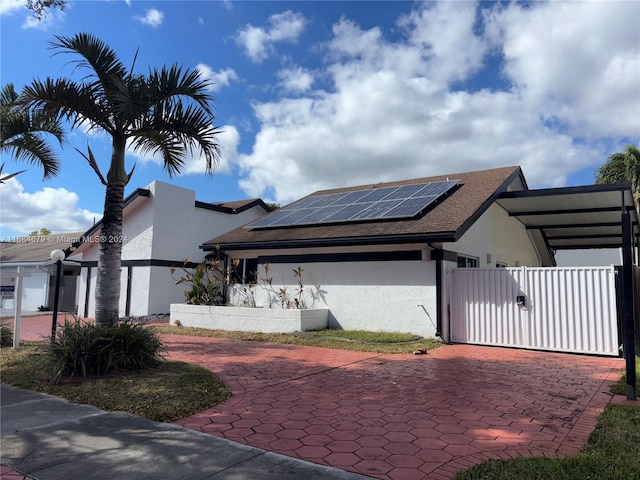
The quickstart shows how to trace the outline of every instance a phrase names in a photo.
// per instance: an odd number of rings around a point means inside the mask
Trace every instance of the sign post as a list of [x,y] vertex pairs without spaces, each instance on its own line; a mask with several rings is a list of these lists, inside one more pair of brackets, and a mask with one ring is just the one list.
[[13,340],[13,348],[16,349],[19,347],[20,339],[20,324],[21,318],[22,296],[22,288],[23,286],[22,277],[28,277],[32,274],[24,272],[24,267],[20,266],[17,269],[14,300],[15,308]]

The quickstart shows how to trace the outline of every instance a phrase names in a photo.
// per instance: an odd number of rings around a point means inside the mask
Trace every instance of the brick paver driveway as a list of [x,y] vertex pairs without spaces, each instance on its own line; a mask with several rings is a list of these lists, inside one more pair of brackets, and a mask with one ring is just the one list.
[[170,357],[201,365],[217,373],[232,389],[233,397],[222,405],[177,422],[186,427],[283,454],[383,479],[450,479],[455,472],[484,459],[517,456],[576,454],[595,425],[597,413],[609,402],[608,385],[617,378],[624,361],[616,359],[464,345],[448,345],[432,351],[427,355],[385,355],[318,348],[167,335],[163,337],[168,346]]

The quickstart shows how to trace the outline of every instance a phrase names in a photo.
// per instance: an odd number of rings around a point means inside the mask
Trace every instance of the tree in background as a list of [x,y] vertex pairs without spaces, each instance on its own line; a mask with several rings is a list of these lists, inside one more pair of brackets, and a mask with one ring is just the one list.
[[628,145],[623,152],[615,153],[609,156],[607,162],[595,172],[596,180],[596,184],[606,184],[626,182],[630,182],[634,193],[634,197],[637,203],[640,204],[640,149],[633,145]]
[[57,53],[70,53],[79,58],[73,62],[75,67],[88,71],[79,82],[67,78],[35,80],[24,88],[21,96],[22,104],[29,112],[38,112],[70,122],[72,128],[105,133],[111,138],[112,152],[106,179],[102,174],[90,146],[86,154],[78,151],[88,162],[106,189],[101,230],[96,290],[96,323],[102,327],[112,325],[118,321],[119,311],[124,190],[133,173],[133,167],[128,173],[125,168],[125,151],[130,148],[143,154],[156,154],[162,158],[164,167],[170,176],[179,173],[189,154],[201,154],[205,159],[207,173],[212,173],[219,160],[219,146],[216,141],[219,130],[213,126],[213,98],[209,93],[210,83],[201,77],[197,70],[185,70],[177,65],[150,70],[146,75],[134,73],[135,60],[130,68],[125,67],[112,49],[92,34],[80,33],[72,37],[57,36],[50,46]]
[[[42,111],[36,110],[30,112],[20,109],[18,102],[18,96],[11,82],[2,87],[0,94],[0,151],[9,153],[17,160],[41,166],[44,173],[44,179],[50,179],[58,173],[59,167],[59,161],[47,141],[47,136],[53,136],[62,144],[65,140],[64,131],[60,122],[57,118],[45,115]],[[1,183],[23,171],[4,176],[0,179]],[[4,165],[0,169],[0,175]]]
[[45,17],[49,9],[54,8],[58,8],[63,11],[64,11],[66,4],[66,0],[26,0],[26,7],[31,10],[33,14],[36,19],[41,20]]
[[29,233],[29,236],[46,236],[51,234],[51,232],[49,229],[42,227],[44,228],[40,228],[40,230],[35,230]]

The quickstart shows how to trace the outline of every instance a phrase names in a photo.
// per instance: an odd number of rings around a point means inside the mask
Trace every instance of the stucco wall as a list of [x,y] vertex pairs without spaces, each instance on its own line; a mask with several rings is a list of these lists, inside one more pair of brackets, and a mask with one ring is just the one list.
[[[24,273],[31,275],[27,277],[23,277],[22,286],[22,303],[21,307],[23,311],[36,311],[38,307],[47,304],[47,296],[48,290],[49,274],[38,269],[34,266],[24,266]],[[16,285],[15,276],[17,273],[17,267],[9,267],[3,266],[0,273],[2,279],[1,285]],[[12,309],[15,308],[15,296],[18,292],[14,292],[14,299],[2,300],[2,308]]]
[[599,266],[622,265],[622,249],[593,249],[571,250],[559,250],[555,255],[557,266]]
[[[184,259],[197,263],[205,259],[205,254],[199,247],[204,242],[231,229],[248,222],[264,213],[261,208],[256,207],[239,214],[227,214],[213,210],[195,207],[195,191],[160,182],[154,182],[146,188],[151,192],[149,198],[140,198],[135,205],[126,210],[123,225],[123,242],[122,261],[151,261],[155,263],[167,262],[180,266]],[[169,312],[169,304],[184,302],[184,285],[175,285],[168,266],[146,265],[132,265],[131,270],[131,285],[130,316],[139,316]],[[99,243],[83,244],[82,258],[83,262],[97,262],[99,253]],[[125,263],[121,272],[120,315],[125,316],[128,269]],[[80,314],[84,314],[87,268],[83,267],[80,280],[78,301]],[[95,316],[95,287],[97,267],[93,266],[88,314],[89,318]]]
[[[504,263],[508,266],[541,266],[540,260],[525,228],[517,219],[508,216],[508,212],[498,205],[493,204],[468,230],[456,243],[443,243],[443,249],[479,258],[479,268],[494,267],[496,262]],[[489,253],[492,262],[487,262]]]
[[[412,333],[432,337],[436,332],[436,306],[435,261],[397,261],[330,262],[324,263],[271,263],[270,275],[273,279],[273,285],[276,290],[285,286],[293,299],[298,286],[292,270],[302,266],[305,291],[317,294],[319,288],[325,301],[319,298],[314,305],[307,296],[307,306],[326,307],[330,309],[330,327],[354,330],[384,331]],[[266,305],[264,288],[256,288],[258,304]],[[231,257],[244,255],[240,252],[230,252]],[[288,250],[279,254],[295,254],[296,250]],[[401,251],[408,246],[395,246]],[[327,248],[324,253],[337,252]],[[264,278],[264,270],[260,269],[260,276]],[[355,253],[362,250],[352,249]],[[390,245],[385,249],[394,249]],[[340,249],[343,253],[349,249]],[[316,254],[322,250],[315,249]]]

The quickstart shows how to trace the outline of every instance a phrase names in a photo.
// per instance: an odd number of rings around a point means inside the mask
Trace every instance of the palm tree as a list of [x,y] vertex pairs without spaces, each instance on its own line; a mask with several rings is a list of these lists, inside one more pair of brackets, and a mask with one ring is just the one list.
[[150,70],[146,75],[134,73],[135,59],[130,69],[126,68],[111,48],[91,34],[79,33],[72,37],[57,36],[50,45],[56,54],[70,53],[80,57],[73,62],[77,68],[87,70],[88,74],[79,83],[68,78],[35,80],[24,88],[22,95],[23,105],[30,110],[36,110],[70,122],[72,129],[80,127],[105,133],[111,137],[112,149],[109,169],[105,179],[90,148],[83,155],[106,188],[96,287],[96,323],[102,327],[114,324],[118,320],[120,288],[122,222],[124,190],[134,170],[125,171],[125,152],[128,147],[143,154],[155,154],[162,157],[164,167],[170,176],[179,173],[188,154],[200,153],[205,157],[207,173],[212,173],[219,159],[219,148],[215,136],[220,132],[213,124],[213,98],[208,92],[210,84],[195,70],[185,70],[177,65]]
[[607,162],[596,171],[596,184],[618,183],[623,182],[630,182],[637,203],[640,204],[640,149],[633,145],[628,145],[623,152],[618,152],[609,156]]
[[[65,138],[64,131],[58,119],[46,116],[38,110],[30,112],[21,110],[18,103],[18,96],[11,82],[2,87],[0,94],[0,151],[9,153],[17,160],[21,160],[33,164],[42,166],[44,174],[44,179],[49,179],[55,176],[59,170],[59,161],[46,141],[49,134],[54,137],[62,144]],[[1,178],[3,182],[24,171],[20,171]],[[1,174],[4,163],[0,169]]]

